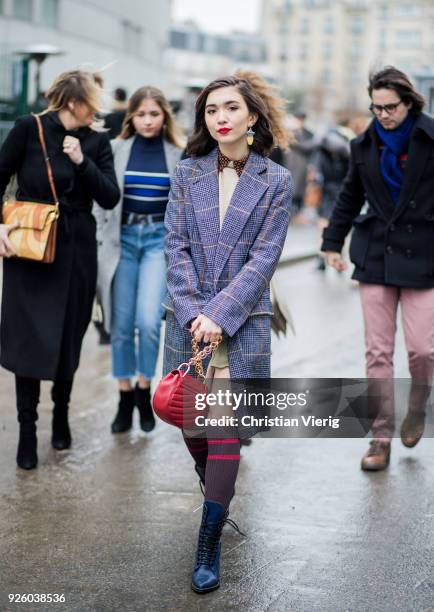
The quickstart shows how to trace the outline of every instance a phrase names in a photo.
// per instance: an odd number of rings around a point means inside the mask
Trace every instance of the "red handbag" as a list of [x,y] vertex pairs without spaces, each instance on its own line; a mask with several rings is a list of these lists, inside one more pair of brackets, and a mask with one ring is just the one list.
[[[204,382],[205,376],[203,370],[202,359],[212,353],[220,343],[220,339],[211,343],[199,352],[196,341],[192,340],[192,347],[193,357],[187,362],[181,364],[174,370],[161,379],[155,391],[152,402],[154,411],[160,419],[179,428],[190,429],[195,427],[195,418],[201,413],[196,406],[196,395],[201,394],[201,400],[205,401],[208,389]],[[199,378],[195,378],[187,373],[193,364]],[[188,369],[183,371],[184,366]]]

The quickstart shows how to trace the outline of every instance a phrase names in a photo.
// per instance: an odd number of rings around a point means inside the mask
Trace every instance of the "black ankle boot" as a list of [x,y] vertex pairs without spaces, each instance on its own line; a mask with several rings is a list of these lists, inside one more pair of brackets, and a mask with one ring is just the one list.
[[36,468],[38,463],[37,450],[37,445],[36,426],[34,422],[30,422],[26,423],[21,423],[20,426],[19,438],[17,454],[17,464],[21,469],[30,470]]
[[70,448],[72,440],[68,420],[68,411],[70,398],[72,387],[72,381],[62,381],[54,381],[51,393],[51,397],[54,404],[52,420],[52,436],[51,443],[53,448],[57,450],[64,450]]
[[150,388],[145,388],[147,389],[140,388],[138,384],[136,384],[135,391],[135,404],[139,410],[140,418],[140,426],[143,431],[148,432],[152,431],[155,426],[155,420],[153,412],[151,403],[151,399]]
[[118,411],[111,426],[112,433],[122,433],[128,431],[132,426],[132,416],[134,408],[134,390],[129,390],[127,391],[120,391],[120,398],[118,406]]
[[28,470],[36,468],[38,462],[37,447],[36,422],[38,418],[37,409],[39,398],[40,380],[16,376],[17,415],[19,424],[19,438],[16,461],[20,468]]
[[68,406],[64,406],[60,407],[56,405],[53,409],[52,426],[52,436],[51,443],[53,448],[57,450],[64,450],[70,448],[72,440],[68,420]]

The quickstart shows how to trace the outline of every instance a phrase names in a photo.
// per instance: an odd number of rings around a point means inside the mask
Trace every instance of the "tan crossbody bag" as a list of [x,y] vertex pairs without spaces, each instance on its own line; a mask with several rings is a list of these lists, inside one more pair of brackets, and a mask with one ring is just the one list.
[[20,223],[18,227],[9,233],[9,238],[19,258],[34,260],[44,263],[51,263],[55,260],[56,247],[57,225],[59,214],[59,203],[53,177],[52,169],[47,152],[41,118],[37,115],[33,115],[37,123],[39,138],[46,165],[49,182],[54,204],[48,204],[35,202],[19,201],[8,199],[3,203],[2,214],[4,224]]

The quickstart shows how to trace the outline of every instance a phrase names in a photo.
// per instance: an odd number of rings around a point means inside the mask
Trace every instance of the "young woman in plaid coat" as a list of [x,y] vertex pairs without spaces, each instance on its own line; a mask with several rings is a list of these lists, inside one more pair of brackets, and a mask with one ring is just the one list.
[[[173,177],[165,221],[168,233],[166,243],[168,298],[165,304],[167,313],[164,364],[163,370],[167,373],[192,356],[192,337],[199,342],[209,343],[222,336],[223,340],[208,364],[208,379],[242,379],[270,377],[270,322],[272,314],[269,290],[269,282],[275,270],[285,241],[289,219],[291,192],[291,180],[289,172],[266,157],[272,147],[279,143],[276,135],[285,134],[281,104],[262,80],[259,88],[257,74],[247,77],[235,76],[216,80],[209,84],[197,98],[194,130],[187,147],[190,158],[178,164]],[[184,431],[184,439],[205,489],[205,499],[196,560],[191,587],[201,594],[219,587],[220,535],[234,491],[240,456],[239,432],[235,426],[230,433],[225,429],[224,435],[206,432],[205,437],[188,437]]]

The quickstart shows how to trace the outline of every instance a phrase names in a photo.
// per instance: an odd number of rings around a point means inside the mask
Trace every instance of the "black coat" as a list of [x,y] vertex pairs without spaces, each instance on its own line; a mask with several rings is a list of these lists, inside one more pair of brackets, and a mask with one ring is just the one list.
[[[71,379],[78,366],[82,340],[90,320],[95,291],[97,264],[95,221],[91,211],[93,198],[104,208],[113,208],[118,202],[120,195],[115,176],[111,148],[106,134],[96,132],[87,127],[74,131],[66,131],[55,112],[41,116],[60,204],[56,257],[53,265],[15,258],[4,259],[2,305],[0,333],[0,362],[2,366],[22,376],[40,379]],[[17,174],[18,186],[17,199],[51,203],[52,198],[34,116],[27,116],[17,121],[0,150],[0,197],[2,197],[11,176]],[[73,164],[61,148],[66,134],[79,138],[85,161],[79,166]]]
[[[350,259],[355,265],[353,278],[362,282],[413,288],[434,288],[434,119],[423,113],[417,119],[411,135],[408,152],[408,161],[398,204],[394,204],[380,169],[379,145],[373,122],[364,133],[351,142],[351,153],[350,166],[328,227],[324,230],[322,250],[340,252],[347,234],[354,227],[350,248]],[[366,200],[369,205],[366,214],[359,214]]]

